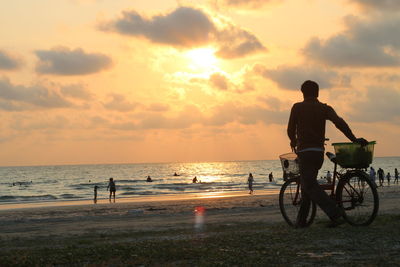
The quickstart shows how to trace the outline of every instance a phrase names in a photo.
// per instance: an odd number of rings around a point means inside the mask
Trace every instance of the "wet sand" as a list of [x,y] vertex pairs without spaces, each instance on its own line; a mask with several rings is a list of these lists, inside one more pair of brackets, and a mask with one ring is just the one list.
[[[175,196],[147,197],[124,199],[116,199],[116,203],[111,203],[104,199],[95,204],[87,201],[26,204],[15,207],[15,205],[2,205],[0,212],[0,231],[3,238],[33,238],[37,236],[64,236],[106,232],[141,231],[160,231],[174,229],[187,229],[199,227],[199,215],[195,211],[196,207],[204,207],[205,211],[202,215],[201,220],[202,226],[209,224],[224,224],[246,222],[263,222],[267,223],[284,222],[280,213],[277,192],[265,191],[259,191],[252,195],[247,194],[247,190],[242,192],[211,194],[183,195],[178,198]],[[399,214],[400,186],[378,188],[380,199],[380,207],[379,214]],[[317,218],[325,218],[322,212],[318,209]]]

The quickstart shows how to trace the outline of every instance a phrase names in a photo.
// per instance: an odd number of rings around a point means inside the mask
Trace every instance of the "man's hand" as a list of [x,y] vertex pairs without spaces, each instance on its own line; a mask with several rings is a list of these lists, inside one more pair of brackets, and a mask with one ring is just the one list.
[[297,153],[296,148],[296,142],[290,142],[290,146],[292,150],[292,152]]
[[366,139],[362,138],[356,138],[358,139],[354,140],[354,144],[355,143],[359,144],[363,147],[369,144],[369,143]]

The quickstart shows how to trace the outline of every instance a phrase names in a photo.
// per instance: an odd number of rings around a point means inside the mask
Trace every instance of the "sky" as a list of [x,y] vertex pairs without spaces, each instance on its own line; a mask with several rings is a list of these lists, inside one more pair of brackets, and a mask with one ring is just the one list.
[[[331,105],[348,123],[356,136],[377,141],[375,156],[398,156],[400,129],[400,1],[394,0],[164,0],[34,0],[0,0],[0,166],[75,164],[255,160],[273,159],[290,150],[286,127],[291,106],[302,100],[301,83],[310,79],[320,84],[320,101]],[[329,121],[327,125],[328,150],[333,151],[330,143],[348,141]]]

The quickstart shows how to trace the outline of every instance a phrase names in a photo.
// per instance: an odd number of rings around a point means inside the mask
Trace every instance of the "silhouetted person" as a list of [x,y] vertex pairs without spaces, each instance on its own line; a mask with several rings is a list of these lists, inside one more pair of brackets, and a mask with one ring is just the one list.
[[269,182],[272,182],[273,180],[273,173],[271,173],[273,172],[269,173],[268,178],[269,176]]
[[114,203],[115,201],[115,197],[116,189],[115,180],[114,182],[113,178],[109,178],[109,183],[107,187],[107,188],[110,192],[109,199],[111,203],[111,198],[113,194]]
[[386,176],[387,180],[388,186],[390,186],[391,175],[389,171]]
[[384,182],[384,173],[383,169],[379,168],[377,172],[378,173],[379,185],[380,186],[382,187]]
[[248,182],[249,194],[253,194],[253,185],[254,179],[252,173],[249,173]]
[[149,175],[146,180],[148,182],[152,182],[152,179]]
[[394,183],[398,184],[399,173],[397,168],[396,167],[394,172],[395,174]]
[[195,176],[192,181],[193,183],[197,183],[198,180],[196,176]]
[[293,151],[297,152],[300,170],[300,177],[302,192],[302,199],[297,221],[297,227],[305,227],[306,219],[309,212],[311,201],[313,201],[325,212],[332,222],[330,226],[336,226],[342,223],[343,211],[337,207],[336,202],[328,196],[326,192],[320,187],[317,181],[318,170],[321,168],[324,160],[324,151],[325,131],[326,121],[329,120],[348,138],[352,141],[365,145],[369,143],[363,138],[357,139],[352,132],[348,125],[342,118],[338,116],[333,108],[326,104],[321,103],[318,99],[319,91],[319,87],[316,82],[307,80],[302,84],[301,89],[305,101],[294,104],[291,110],[287,131],[290,139],[290,145]]
[[327,183],[332,183],[332,173],[331,175],[330,171],[328,171],[326,177]]
[[376,183],[376,173],[375,169],[371,166],[370,168],[370,172],[369,173],[371,181],[373,181],[373,183]]
[[96,184],[94,187],[94,203],[97,203],[97,193],[98,187]]

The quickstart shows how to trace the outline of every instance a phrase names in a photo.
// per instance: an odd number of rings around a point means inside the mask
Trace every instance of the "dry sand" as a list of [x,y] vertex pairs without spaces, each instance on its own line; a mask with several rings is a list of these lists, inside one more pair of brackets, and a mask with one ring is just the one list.
[[[64,236],[86,234],[91,233],[135,231],[160,231],[172,229],[187,229],[196,227],[199,219],[194,211],[196,207],[204,207],[205,211],[203,219],[205,224],[226,224],[242,222],[260,222],[271,223],[280,222],[284,224],[279,209],[277,192],[265,191],[259,191],[252,195],[243,192],[214,194],[188,195],[178,197],[147,197],[127,199],[117,199],[115,203],[110,203],[106,200],[102,200],[95,204],[85,201],[48,203],[16,205],[0,205],[0,228],[1,238],[19,238],[41,236]],[[380,207],[379,214],[387,213],[394,214],[400,213],[398,206],[400,198],[400,186],[378,188],[380,199]],[[324,218],[323,214],[319,209],[317,217]]]

